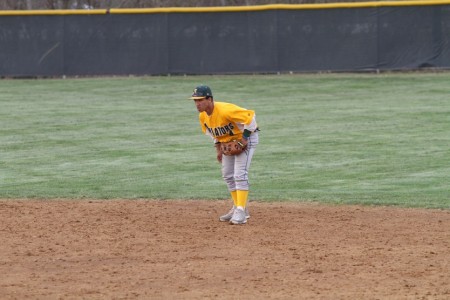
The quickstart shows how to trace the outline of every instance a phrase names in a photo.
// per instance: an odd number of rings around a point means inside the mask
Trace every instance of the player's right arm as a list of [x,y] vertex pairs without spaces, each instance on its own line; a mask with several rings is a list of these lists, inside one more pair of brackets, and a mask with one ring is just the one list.
[[222,162],[223,152],[222,153],[220,142],[216,142],[215,144],[216,152],[216,157],[218,162],[220,163]]
[[208,136],[210,136],[214,143],[214,146],[216,150],[216,157],[219,163],[220,162],[221,164],[223,154],[220,146],[220,142],[214,137],[206,127],[204,122],[203,121],[202,116],[200,113],[199,119],[203,133]]

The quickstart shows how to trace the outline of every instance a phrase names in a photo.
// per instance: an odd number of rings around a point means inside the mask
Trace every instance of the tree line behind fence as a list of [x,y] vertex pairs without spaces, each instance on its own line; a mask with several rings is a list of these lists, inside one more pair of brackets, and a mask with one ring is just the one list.
[[[362,2],[357,0],[2,0],[0,3],[0,10],[44,10],[61,9],[97,9],[120,8],[144,8],[167,7],[198,7],[221,6],[246,6],[255,5],[278,4],[303,4],[320,3],[353,2]],[[376,2],[379,0],[367,0],[366,2]]]

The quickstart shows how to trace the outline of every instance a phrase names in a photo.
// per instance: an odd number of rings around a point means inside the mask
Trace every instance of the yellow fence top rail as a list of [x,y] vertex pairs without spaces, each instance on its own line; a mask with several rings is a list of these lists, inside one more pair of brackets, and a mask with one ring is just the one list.
[[404,1],[385,1],[363,2],[319,3],[321,4],[272,4],[266,5],[244,6],[203,7],[177,7],[155,8],[142,8],[122,9],[114,8],[110,9],[68,10],[0,10],[0,16],[31,15],[29,16],[46,15],[92,15],[115,14],[146,14],[169,13],[200,13],[229,12],[243,12],[256,11],[279,10],[296,10],[319,9],[354,8],[361,8],[399,6],[422,6],[445,5],[450,5],[450,0],[406,0]]

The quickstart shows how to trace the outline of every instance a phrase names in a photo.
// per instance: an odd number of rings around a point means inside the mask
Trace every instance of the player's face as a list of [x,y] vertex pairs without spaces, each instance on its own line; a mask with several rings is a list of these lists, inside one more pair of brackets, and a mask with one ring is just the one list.
[[207,111],[211,103],[212,102],[208,99],[204,98],[202,99],[198,99],[194,100],[195,102],[196,107],[199,112],[202,112]]

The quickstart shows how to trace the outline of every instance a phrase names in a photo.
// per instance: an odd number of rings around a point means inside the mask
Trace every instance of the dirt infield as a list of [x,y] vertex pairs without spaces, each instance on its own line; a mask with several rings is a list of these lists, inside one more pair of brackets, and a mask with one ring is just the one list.
[[40,201],[0,200],[0,299],[268,299],[450,299],[450,211],[377,207],[345,206],[332,206],[316,204],[268,203],[251,202],[250,207],[251,217],[248,224],[241,226],[229,225],[218,221],[218,216],[229,208],[226,201],[85,200],[77,201],[62,200]]

